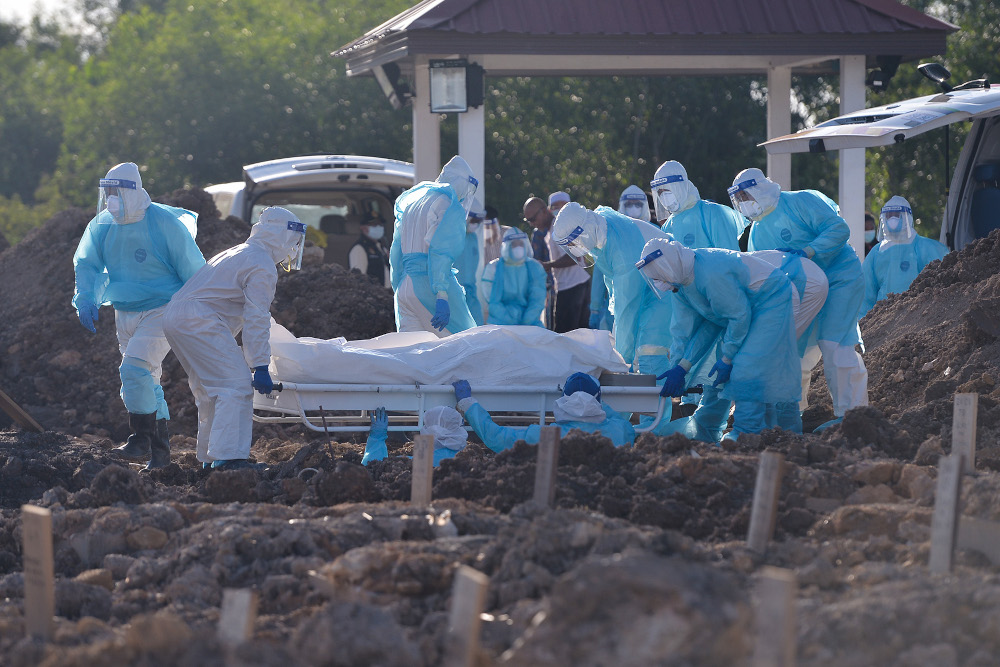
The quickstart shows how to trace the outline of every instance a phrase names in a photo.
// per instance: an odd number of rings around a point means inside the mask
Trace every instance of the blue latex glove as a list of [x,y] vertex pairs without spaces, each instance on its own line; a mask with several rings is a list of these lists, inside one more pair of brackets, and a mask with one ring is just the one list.
[[666,397],[669,396],[682,396],[684,389],[684,379],[687,371],[681,365],[677,365],[657,377],[657,380],[666,379],[660,390],[660,396]]
[[99,309],[97,305],[89,301],[88,302],[79,304],[78,311],[78,316],[81,323],[84,327],[93,333],[96,333],[96,329],[95,324],[98,320]]
[[588,327],[591,329],[600,329],[601,315],[600,311],[591,311],[589,319]]
[[804,250],[800,249],[794,249],[785,247],[787,248],[777,248],[778,251],[797,255],[808,259],[808,254]]
[[728,364],[720,359],[716,361],[708,375],[710,379],[713,375],[717,375],[715,382],[713,383],[713,387],[717,387],[728,382],[733,368],[732,364]]
[[431,326],[440,331],[446,327],[450,320],[450,308],[447,299],[436,299],[435,312],[431,320]]
[[452,383],[455,391],[456,400],[459,401],[471,397],[471,388],[469,382],[465,380],[460,380]]
[[369,432],[371,436],[383,438],[387,437],[388,433],[388,419],[385,407],[379,407],[371,413],[371,427]]
[[265,364],[254,368],[252,387],[262,394],[268,394],[272,393],[274,386],[273,382],[269,374],[268,368]]

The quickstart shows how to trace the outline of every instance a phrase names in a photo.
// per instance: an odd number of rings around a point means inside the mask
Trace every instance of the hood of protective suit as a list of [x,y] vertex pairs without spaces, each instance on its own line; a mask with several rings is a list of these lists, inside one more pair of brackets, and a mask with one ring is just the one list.
[[[672,214],[682,212],[694,206],[696,202],[700,200],[700,193],[694,184],[690,181],[683,165],[676,161],[671,160],[663,163],[657,170],[650,185],[654,190],[653,195],[658,220],[664,220]],[[665,210],[656,195],[655,189],[652,184],[669,177],[680,178],[668,184],[670,191],[676,197],[678,204],[678,210],[673,213]]]
[[675,241],[662,238],[656,238],[648,241],[643,248],[642,257],[647,257],[656,250],[661,250],[662,256],[647,264],[641,269],[649,278],[676,285],[690,285],[693,281],[693,268],[695,257],[694,251]]
[[530,240],[526,233],[516,228],[510,228],[503,235],[500,254],[502,259],[508,264],[517,265],[523,264],[527,259],[533,257]]
[[647,198],[645,193],[642,189],[635,185],[629,185],[622,193],[620,197],[618,212],[633,218],[650,222],[650,212]]
[[468,441],[468,434],[463,425],[463,417],[453,408],[446,406],[437,406],[428,410],[424,413],[423,426],[420,434],[434,436],[434,449],[446,449],[458,451],[465,447]]
[[300,223],[298,219],[290,210],[279,207],[268,207],[262,210],[258,222],[252,226],[248,243],[260,245],[268,251],[276,264],[284,260],[296,251],[299,243],[303,238],[303,233],[288,229],[288,222]]
[[[607,237],[607,222],[603,217],[576,202],[570,202],[561,208],[553,224],[552,231],[553,237],[558,244],[572,236],[586,247],[588,251],[604,247]],[[576,233],[579,227],[580,232]]]
[[121,179],[136,182],[136,190],[125,189],[121,190],[126,217],[118,222],[122,224],[128,224],[137,222],[143,218],[151,200],[147,192],[143,187],[138,166],[130,161],[113,166],[107,173],[105,179]]
[[767,178],[759,168],[750,168],[742,171],[734,178],[733,186],[745,191],[759,203],[762,210],[761,218],[772,211],[777,205],[781,189],[780,185]]
[[580,421],[592,423],[599,423],[604,421],[607,417],[600,403],[595,396],[585,391],[579,391],[567,396],[563,396],[555,400],[553,408],[553,415],[556,422],[575,421]]
[[[912,241],[916,235],[912,210],[908,201],[904,197],[897,195],[889,199],[884,205],[880,213],[879,235],[882,240],[892,243],[904,244]],[[887,219],[894,216],[899,216],[899,223],[892,225],[888,224]]]
[[456,155],[445,165],[437,178],[437,182],[450,185],[456,193],[459,203],[464,205],[467,211],[473,206],[472,202],[478,188],[478,180],[474,177],[471,168],[463,158]]

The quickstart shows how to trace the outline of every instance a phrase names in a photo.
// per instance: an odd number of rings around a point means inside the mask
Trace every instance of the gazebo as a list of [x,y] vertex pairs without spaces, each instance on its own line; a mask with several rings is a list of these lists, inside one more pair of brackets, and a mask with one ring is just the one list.
[[[874,86],[894,72],[899,63],[944,53],[947,35],[957,27],[890,0],[558,0],[424,0],[332,53],[346,60],[348,76],[374,75],[392,102],[402,104],[407,96],[399,84],[404,77],[412,83],[408,97],[413,113],[413,152],[417,179],[434,179],[441,165],[439,115],[429,107],[431,61],[463,59],[481,67],[487,77],[746,74],[767,76],[767,139],[791,132],[791,78],[794,72],[840,73],[840,113],[864,109],[866,83]],[[841,150],[839,165],[839,204],[852,230],[852,242],[859,251],[863,242],[865,169],[864,149]],[[459,152],[477,173],[483,175],[485,158],[485,113],[482,104],[458,115]],[[791,188],[791,155],[768,155],[767,175],[786,188]]]

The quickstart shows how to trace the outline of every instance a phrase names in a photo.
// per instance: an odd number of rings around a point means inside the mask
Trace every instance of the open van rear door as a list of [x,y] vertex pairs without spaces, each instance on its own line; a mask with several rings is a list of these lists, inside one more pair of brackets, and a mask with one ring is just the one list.
[[922,133],[960,121],[972,120],[1000,114],[1000,88],[953,91],[912,99],[850,113],[796,133],[774,138],[760,144],[771,154],[814,152],[858,148],[868,148],[894,144]]

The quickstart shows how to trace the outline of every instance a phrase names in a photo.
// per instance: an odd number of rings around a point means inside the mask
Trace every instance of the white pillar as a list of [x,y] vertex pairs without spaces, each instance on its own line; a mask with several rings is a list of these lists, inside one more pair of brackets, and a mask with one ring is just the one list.
[[440,146],[440,118],[438,114],[431,114],[430,106],[429,56],[421,55],[415,58],[414,88],[415,94],[412,104],[413,132],[413,160],[415,167],[415,174],[417,182],[425,180],[434,180],[440,172],[441,165]]
[[[864,221],[866,186],[865,170],[865,148],[839,150],[839,203],[842,215],[852,231],[850,241],[861,260],[864,256]],[[840,113],[844,114],[865,108],[865,56],[842,56],[840,60]]]
[[487,180],[485,176],[485,114],[484,105],[477,108],[470,108],[467,112],[458,114],[458,148],[459,154],[470,166],[474,175],[479,181],[479,195],[484,204],[486,200],[485,189]]
[[[767,138],[770,139],[791,133],[791,67],[768,67],[767,91]],[[782,154],[767,154],[767,175],[769,179],[780,184],[783,190],[792,190],[791,167],[792,156],[789,152]]]

